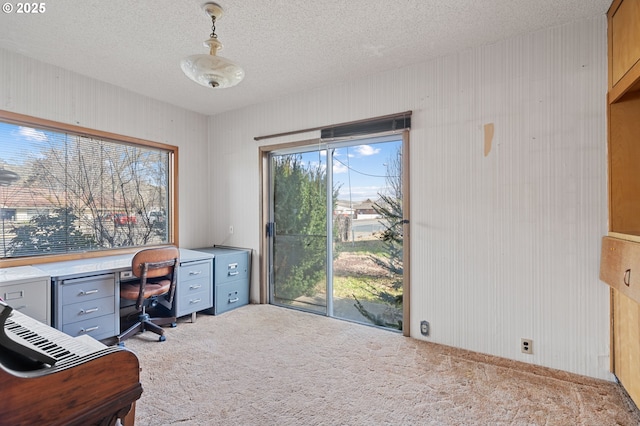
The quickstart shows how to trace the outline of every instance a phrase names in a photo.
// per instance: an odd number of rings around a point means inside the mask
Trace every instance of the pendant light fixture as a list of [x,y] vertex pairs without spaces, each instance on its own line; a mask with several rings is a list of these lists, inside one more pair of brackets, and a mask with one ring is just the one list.
[[204,45],[209,48],[210,54],[200,54],[188,56],[181,61],[181,67],[186,76],[197,83],[204,86],[212,88],[225,88],[237,85],[244,77],[244,73],[243,69],[233,62],[225,58],[217,56],[217,51],[222,49],[223,45],[218,40],[215,31],[216,22],[220,19],[223,13],[222,7],[216,3],[209,2],[202,5],[203,9],[207,15],[211,17],[212,23],[212,31],[209,39],[204,42]]

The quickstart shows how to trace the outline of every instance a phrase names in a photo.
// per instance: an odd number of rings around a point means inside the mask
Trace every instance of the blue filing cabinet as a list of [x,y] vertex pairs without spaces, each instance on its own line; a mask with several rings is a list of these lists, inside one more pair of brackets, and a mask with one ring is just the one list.
[[247,249],[215,246],[195,249],[192,250],[208,253],[213,255],[214,296],[213,307],[205,312],[216,315],[250,303],[249,301],[251,250]]

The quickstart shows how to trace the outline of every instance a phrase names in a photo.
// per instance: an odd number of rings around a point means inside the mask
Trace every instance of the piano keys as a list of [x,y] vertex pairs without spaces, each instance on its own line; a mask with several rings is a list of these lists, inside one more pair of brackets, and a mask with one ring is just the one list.
[[133,425],[135,416],[135,402],[143,392],[139,379],[139,362],[135,354],[123,348],[106,346],[88,336],[71,337],[12,309],[0,300],[0,333],[0,399],[2,403],[0,410],[0,423],[15,425],[114,425],[118,419],[125,425]]

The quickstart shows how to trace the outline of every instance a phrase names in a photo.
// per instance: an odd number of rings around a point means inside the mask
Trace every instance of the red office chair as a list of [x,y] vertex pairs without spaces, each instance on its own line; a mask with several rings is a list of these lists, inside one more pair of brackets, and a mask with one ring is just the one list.
[[120,284],[120,298],[135,301],[135,306],[138,311],[138,321],[121,334],[117,336],[118,344],[122,346],[122,342],[133,335],[147,330],[159,335],[159,341],[166,341],[162,325],[171,324],[172,328],[176,326],[176,317],[163,317],[151,318],[146,312],[146,306],[156,306],[158,297],[164,297],[170,306],[173,301],[176,285],[176,271],[179,260],[179,250],[173,246],[145,249],[136,253],[132,260],[132,274],[140,279]]

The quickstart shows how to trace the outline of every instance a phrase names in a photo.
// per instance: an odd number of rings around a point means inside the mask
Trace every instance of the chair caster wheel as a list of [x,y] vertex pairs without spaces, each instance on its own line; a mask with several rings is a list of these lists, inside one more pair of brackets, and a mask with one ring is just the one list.
[[177,326],[177,322],[172,322],[170,325],[171,328],[176,328]]
[[119,342],[118,341],[117,346],[123,348],[125,347],[125,343],[123,342]]
[[166,341],[166,336],[162,335],[160,335],[158,340],[161,342]]

